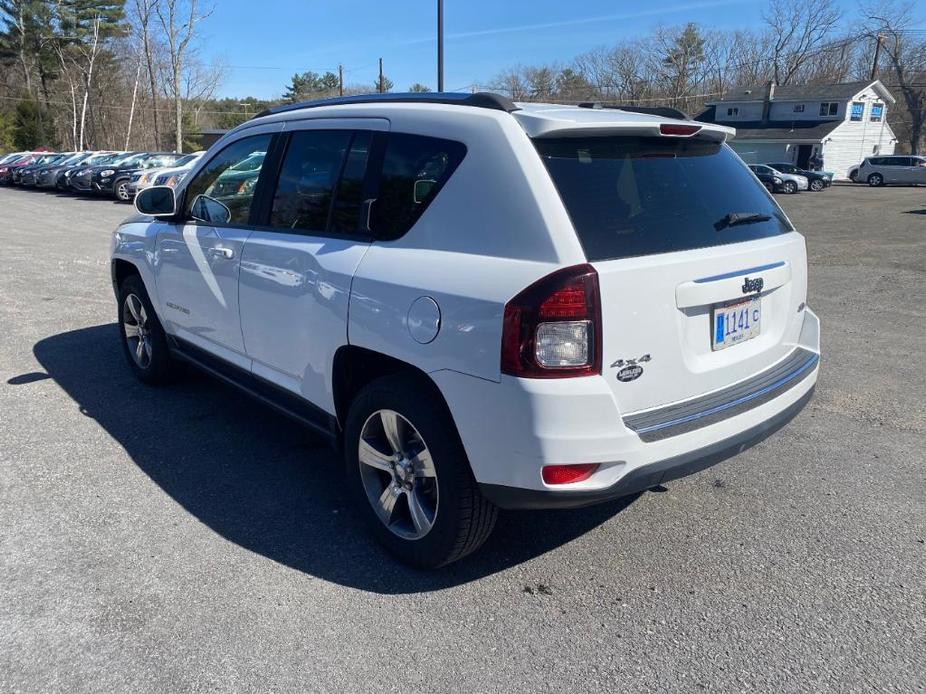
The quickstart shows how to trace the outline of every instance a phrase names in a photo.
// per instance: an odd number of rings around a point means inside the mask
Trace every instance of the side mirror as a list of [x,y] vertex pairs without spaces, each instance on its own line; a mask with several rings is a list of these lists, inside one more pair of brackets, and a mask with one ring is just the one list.
[[190,216],[195,220],[211,224],[227,224],[231,219],[231,211],[226,205],[219,201],[201,194],[195,197],[191,207]]
[[414,203],[420,204],[428,197],[438,181],[431,179],[419,179],[415,181],[413,195]]
[[173,189],[166,186],[153,186],[143,190],[136,195],[134,203],[136,208],[139,213],[156,217],[166,217],[173,216],[176,212],[176,197]]

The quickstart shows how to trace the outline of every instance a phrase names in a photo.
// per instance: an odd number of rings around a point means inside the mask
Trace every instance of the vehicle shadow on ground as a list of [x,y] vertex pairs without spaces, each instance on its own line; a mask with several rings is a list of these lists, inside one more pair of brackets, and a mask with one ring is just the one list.
[[[627,507],[635,497],[585,509],[565,511],[502,513],[494,534],[479,552],[449,567],[429,572],[412,570],[392,559],[367,534],[346,493],[339,457],[325,443],[298,425],[235,390],[190,370],[174,385],[153,389],[137,382],[124,361],[115,324],[106,324],[54,335],[35,344],[33,353],[52,379],[76,402],[81,413],[96,420],[151,480],[190,513],[225,539],[280,563],[319,578],[352,587],[389,594],[436,590],[466,583],[537,557],[590,531]],[[21,374],[7,381],[11,384],[26,384],[38,379],[34,374]],[[144,533],[144,518],[139,518],[139,533]]]

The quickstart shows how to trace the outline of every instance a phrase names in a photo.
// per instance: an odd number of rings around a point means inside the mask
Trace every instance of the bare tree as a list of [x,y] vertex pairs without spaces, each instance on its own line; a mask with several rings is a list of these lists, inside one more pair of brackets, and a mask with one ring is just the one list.
[[811,2],[804,0],[771,0],[770,7],[762,14],[773,38],[772,51],[773,79],[778,84],[788,84],[805,64],[828,41],[840,20],[842,15],[832,0],[815,0]]
[[890,81],[900,92],[909,115],[909,126],[908,139],[911,153],[918,154],[926,125],[926,41],[919,34],[908,31],[914,22],[912,15],[912,5],[887,0],[869,8],[869,20],[872,33],[883,37],[882,51],[883,57],[889,68]]
[[183,76],[184,64],[190,44],[194,38],[196,24],[211,15],[213,7],[201,12],[197,10],[197,0],[161,0],[154,7],[164,31],[169,52],[170,67],[167,83],[174,106],[175,151],[183,152]]
[[158,116],[158,103],[157,72],[154,55],[153,41],[150,27],[153,13],[161,0],[134,0],[134,14],[135,30],[141,41],[141,49],[144,55],[152,108],[151,109],[155,148],[160,148],[161,137]]

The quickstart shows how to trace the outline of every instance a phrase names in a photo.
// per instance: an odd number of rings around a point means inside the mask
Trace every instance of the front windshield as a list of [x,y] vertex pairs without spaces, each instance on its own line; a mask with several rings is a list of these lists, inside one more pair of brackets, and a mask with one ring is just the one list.
[[108,154],[92,156],[83,163],[91,166],[95,165],[112,163],[115,158],[116,160],[117,154]]
[[116,159],[109,163],[124,167],[134,166],[144,159],[148,156],[146,153],[130,153],[125,155],[121,155]]
[[196,154],[189,154],[182,157],[175,162],[175,166],[179,168],[183,166],[196,160],[200,156]]

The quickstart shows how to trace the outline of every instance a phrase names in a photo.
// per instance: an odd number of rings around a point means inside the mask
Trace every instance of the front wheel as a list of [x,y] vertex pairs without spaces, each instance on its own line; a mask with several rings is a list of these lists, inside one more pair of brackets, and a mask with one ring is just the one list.
[[123,178],[115,181],[113,188],[115,198],[122,202],[130,202],[131,196],[129,189],[129,178]]
[[361,514],[374,535],[392,553],[406,563],[423,568],[434,568],[454,562],[479,548],[489,536],[497,518],[497,509],[480,494],[452,419],[441,399],[430,389],[413,377],[389,376],[375,381],[364,388],[351,405],[345,429],[344,449],[349,483]]
[[762,183],[769,193],[774,193],[774,186],[772,183],[764,182],[766,183]]
[[790,194],[796,194],[798,191],[798,186],[796,182],[792,181],[785,181],[783,185],[783,189],[785,193]]
[[868,185],[872,187],[878,187],[884,184],[883,176],[877,173],[874,173],[868,176],[867,181]]
[[822,191],[824,189],[825,185],[823,181],[819,179],[815,179],[810,182],[809,186],[811,191],[818,192]]
[[157,317],[143,282],[138,275],[131,275],[122,282],[119,288],[119,303],[118,322],[121,341],[126,359],[138,379],[150,385],[159,385],[169,381],[173,376],[177,367],[169,352],[166,334]]

